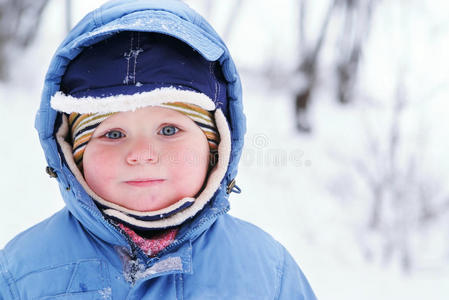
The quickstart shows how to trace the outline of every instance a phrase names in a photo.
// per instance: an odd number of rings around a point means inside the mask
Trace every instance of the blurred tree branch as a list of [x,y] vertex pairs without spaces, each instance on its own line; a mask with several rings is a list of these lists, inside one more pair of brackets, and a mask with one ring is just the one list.
[[313,92],[317,85],[317,78],[319,70],[320,54],[327,37],[329,25],[333,19],[339,16],[342,18],[341,24],[338,36],[338,53],[334,63],[336,84],[336,97],[341,104],[345,104],[351,102],[353,95],[353,89],[358,73],[358,68],[366,39],[370,30],[372,17],[375,3],[379,0],[334,0],[330,1],[325,15],[321,22],[321,27],[314,42],[310,43],[305,36],[306,29],[305,20],[308,16],[307,5],[307,0],[299,0],[299,22],[298,26],[299,30],[300,56],[301,54],[298,72],[302,75],[298,77],[304,82],[299,83],[300,88],[295,95],[296,125],[298,130],[302,132],[311,132],[311,126],[307,119],[308,109],[313,98]]
[[346,104],[352,101],[353,95],[352,95],[354,86],[358,73],[358,67],[365,43],[370,31],[373,12],[377,0],[367,0],[363,1],[349,0],[339,0],[339,3],[343,18],[343,24],[339,36],[338,56],[336,60],[337,96],[338,101],[342,104]]
[[332,1],[328,8],[317,37],[314,44],[310,45],[306,44],[305,31],[305,18],[307,15],[307,7],[306,0],[300,0],[300,9],[299,30],[300,34],[299,39],[301,43],[300,47],[303,49],[300,61],[298,70],[302,75],[301,77],[304,81],[300,89],[296,92],[295,99],[296,123],[297,129],[303,132],[309,132],[311,129],[306,117],[307,111],[313,91],[316,85],[316,79],[318,67],[319,57],[328,29],[329,24],[336,7],[337,0]]
[[0,2],[0,80],[6,80],[8,77],[8,70],[10,51],[14,51],[17,49],[23,49],[29,46],[35,36],[41,20],[42,13],[48,2],[48,0],[4,0]]
[[[366,222],[364,226],[366,233],[362,245],[370,245],[363,249],[368,258],[379,257],[386,263],[391,261],[394,257],[398,258],[402,270],[407,273],[411,271],[415,265],[415,250],[413,244],[416,233],[425,225],[436,224],[449,213],[449,199],[445,193],[442,182],[422,166],[419,159],[424,156],[425,146],[421,141],[418,147],[409,148],[404,134],[403,116],[409,104],[407,91],[403,72],[400,72],[396,86],[396,92],[391,113],[391,118],[385,129],[386,136],[372,134],[373,130],[368,125],[365,129],[367,140],[367,154],[355,159],[352,163],[356,176],[364,182],[365,190],[370,201],[370,205],[365,218]],[[371,239],[377,241],[374,245],[367,241]],[[359,195],[351,195],[360,202]],[[376,246],[380,246],[380,250],[376,253]]]

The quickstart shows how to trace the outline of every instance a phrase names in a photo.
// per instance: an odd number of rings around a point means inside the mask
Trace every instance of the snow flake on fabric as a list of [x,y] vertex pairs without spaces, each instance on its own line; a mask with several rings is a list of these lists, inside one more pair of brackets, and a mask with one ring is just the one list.
[[123,273],[124,279],[132,285],[135,285],[136,282],[141,279],[150,276],[160,273],[179,271],[183,271],[183,265],[182,261],[180,257],[170,257],[166,259],[160,261],[149,267],[140,259],[133,254],[129,255],[125,249],[120,248],[116,248],[122,260],[124,269],[123,268]]
[[108,288],[105,288],[99,291],[99,293],[101,297],[101,299],[111,299],[112,294],[112,290],[109,286]]
[[136,33],[137,37],[136,39],[133,34],[131,37],[130,44],[130,48],[129,52],[124,53],[124,57],[126,61],[127,65],[127,74],[123,82],[124,85],[132,84],[136,85],[136,77],[137,59],[139,55],[143,50],[140,46],[140,33],[138,32]]
[[142,272],[138,272],[135,277],[136,279],[137,280],[144,277],[159,273],[174,271],[181,271],[182,269],[182,261],[180,257],[170,257],[166,259],[154,264],[153,266],[147,269]]
[[124,268],[123,273],[125,280],[131,284],[132,285],[134,285],[137,280],[141,278],[142,277],[138,274],[142,274],[145,270],[146,266],[140,259],[136,258],[132,259],[131,257],[122,256],[125,258],[124,263]]
[[83,43],[83,39],[91,39],[95,40],[96,36],[101,36],[105,34],[112,34],[121,30],[132,31],[149,31],[158,32],[170,35],[176,34],[179,39],[183,40],[198,50],[204,57],[210,61],[215,61],[223,54],[224,50],[205,37],[201,30],[178,17],[174,17],[171,13],[160,11],[154,11],[150,13],[147,11],[142,12],[136,12],[118,20],[115,20],[96,29],[88,33],[84,36],[76,40],[72,46],[72,49]]

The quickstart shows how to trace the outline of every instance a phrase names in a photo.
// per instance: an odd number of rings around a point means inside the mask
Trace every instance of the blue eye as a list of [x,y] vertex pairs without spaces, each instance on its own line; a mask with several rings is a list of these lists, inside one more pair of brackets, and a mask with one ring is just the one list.
[[124,134],[121,132],[117,130],[112,130],[108,132],[105,134],[105,138],[106,137],[110,139],[118,139],[124,137]]
[[172,125],[167,125],[169,126],[165,126],[160,130],[160,134],[167,136],[170,136],[176,134],[179,130],[178,128]]

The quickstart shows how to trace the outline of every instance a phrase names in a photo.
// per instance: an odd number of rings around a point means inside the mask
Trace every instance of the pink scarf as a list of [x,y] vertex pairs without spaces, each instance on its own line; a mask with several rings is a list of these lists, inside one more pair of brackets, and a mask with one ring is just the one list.
[[157,255],[161,251],[171,244],[175,239],[176,235],[178,231],[178,228],[170,229],[157,236],[152,239],[147,239],[140,236],[131,229],[122,224],[118,224],[121,229],[125,231],[125,232],[137,246],[141,248],[148,256],[153,257]]

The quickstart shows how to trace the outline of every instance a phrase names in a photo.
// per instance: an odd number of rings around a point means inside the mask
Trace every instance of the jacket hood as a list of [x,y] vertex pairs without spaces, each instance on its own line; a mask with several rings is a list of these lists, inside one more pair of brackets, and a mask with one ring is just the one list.
[[125,245],[126,241],[103,217],[86,189],[85,185],[81,184],[70,168],[61,145],[57,140],[57,133],[64,125],[62,114],[51,107],[50,101],[60,90],[61,80],[70,62],[86,48],[122,31],[154,32],[171,36],[187,44],[209,61],[218,63],[226,82],[227,92],[227,104],[217,106],[222,112],[230,133],[230,148],[229,159],[226,163],[224,174],[215,191],[211,191],[212,200],[208,201],[199,213],[195,215],[189,227],[206,226],[214,221],[219,214],[226,212],[229,208],[228,196],[234,187],[238,164],[241,154],[246,128],[242,105],[242,95],[240,79],[233,61],[224,43],[213,29],[203,18],[181,1],[173,0],[146,0],[134,1],[120,0],[109,2],[89,14],[74,27],[56,51],[46,76],[40,107],[36,117],[35,123],[48,165],[49,173],[57,177],[62,196],[69,210],[83,225],[88,230],[101,239],[116,245]]

